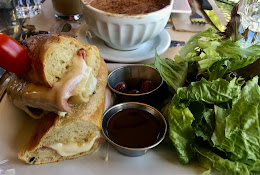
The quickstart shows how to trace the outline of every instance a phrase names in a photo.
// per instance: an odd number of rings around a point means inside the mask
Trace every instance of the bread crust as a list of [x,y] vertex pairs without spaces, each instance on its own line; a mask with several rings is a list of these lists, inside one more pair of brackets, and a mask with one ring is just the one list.
[[44,50],[43,47],[48,39],[55,36],[56,35],[49,35],[39,34],[41,35],[36,35],[27,39],[22,41],[21,43],[25,48],[31,60],[31,68],[29,72],[22,74],[18,74],[19,76],[27,81],[34,83],[38,85],[42,85],[45,86],[50,87],[50,85],[44,81],[40,81],[43,80],[45,80],[44,76],[42,60],[41,58],[43,54]]
[[[53,82],[48,81],[47,77],[46,76],[46,71],[44,70],[47,58],[46,53],[51,50],[55,49],[54,45],[66,41],[70,40],[68,41],[73,45],[75,45],[79,48],[77,49],[81,49],[85,50],[87,58],[86,59],[86,64],[91,67],[93,68],[94,76],[96,77],[98,73],[100,65],[101,58],[99,52],[99,51],[96,46],[92,45],[87,45],[83,44],[76,39],[70,36],[58,34],[38,34],[40,35],[36,35],[32,36],[25,40],[23,40],[21,44],[22,44],[27,51],[31,61],[31,67],[30,71],[22,74],[18,74],[18,76],[24,79],[29,82],[39,85],[48,87],[52,87],[53,86]],[[93,63],[93,59],[95,62],[97,63]]]
[[94,152],[98,148],[100,143],[96,142],[93,146],[89,151],[80,153],[70,156],[65,157],[61,156],[53,149],[53,158],[48,160],[31,162],[29,158],[31,153],[35,152],[42,147],[45,146],[42,142],[47,136],[51,135],[53,130],[60,127],[63,127],[74,122],[81,121],[88,121],[92,123],[96,126],[96,130],[99,131],[101,130],[102,116],[104,111],[105,101],[105,90],[107,82],[108,71],[107,70],[106,64],[102,58],[99,71],[97,78],[98,81],[96,93],[91,96],[89,102],[82,104],[75,104],[71,113],[69,113],[64,117],[60,117],[54,113],[49,113],[39,121],[38,125],[36,128],[35,132],[29,141],[25,146],[18,154],[18,158],[30,164],[40,164],[59,161],[67,159],[71,159],[85,155]]

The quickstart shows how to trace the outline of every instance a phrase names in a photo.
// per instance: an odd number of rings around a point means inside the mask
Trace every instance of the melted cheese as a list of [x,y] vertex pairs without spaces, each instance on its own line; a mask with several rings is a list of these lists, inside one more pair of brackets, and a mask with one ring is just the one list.
[[92,67],[91,69],[87,69],[85,73],[84,80],[77,84],[77,86],[72,92],[73,96],[70,97],[70,102],[73,103],[78,103],[87,102],[89,101],[89,97],[96,91],[97,81],[97,80],[94,76],[92,72]]
[[[29,83],[17,77],[13,78],[10,88],[12,92],[10,95],[13,102],[17,106],[26,112],[33,117],[38,118],[32,112],[28,110],[27,106],[42,109],[46,111],[50,111],[54,112],[59,113],[59,111],[64,112],[70,112],[70,107],[67,101],[71,97],[75,96],[76,98],[80,94],[85,93],[87,98],[77,98],[77,103],[87,102],[89,100],[89,96],[96,90],[96,83],[97,81],[92,72],[92,68],[86,65],[85,61],[80,57],[75,57],[71,68],[69,72],[60,79],[60,81],[56,82],[52,88],[48,88],[43,86],[38,86],[32,83]],[[87,84],[89,88],[86,89]]]
[[59,154],[62,156],[72,156],[80,153],[89,151],[92,147],[95,142],[95,141],[98,136],[97,134],[97,136],[90,140],[90,141],[83,143],[80,146],[78,143],[74,142],[66,143],[67,144],[61,143],[55,143],[51,145],[47,146],[55,150]]

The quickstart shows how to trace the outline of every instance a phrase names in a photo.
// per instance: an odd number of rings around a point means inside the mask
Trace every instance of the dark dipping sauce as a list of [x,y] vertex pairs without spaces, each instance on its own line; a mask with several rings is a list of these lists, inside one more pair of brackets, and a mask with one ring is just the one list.
[[142,148],[150,146],[156,143],[157,142],[160,135],[161,129],[159,121],[156,117],[149,113],[149,112],[138,109],[132,108],[128,108],[130,109],[125,109],[117,113],[113,116],[111,118],[108,122],[107,131],[108,135],[112,141],[121,146],[122,146],[130,148]]

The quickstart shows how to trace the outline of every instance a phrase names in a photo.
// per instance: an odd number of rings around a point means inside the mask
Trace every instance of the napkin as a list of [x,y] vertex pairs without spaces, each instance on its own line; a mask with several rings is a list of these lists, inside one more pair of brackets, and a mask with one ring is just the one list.
[[[171,19],[174,26],[174,29],[177,31],[188,32],[192,32],[196,33],[204,30],[210,26],[214,26],[213,25],[209,19],[204,13],[204,12],[200,10],[200,5],[196,2],[198,1],[194,0],[194,2],[200,14],[205,17],[206,24],[196,24],[191,23],[190,19],[190,15],[192,14],[178,13],[172,13],[171,15]],[[214,1],[215,0],[208,0],[209,2],[212,6],[213,10],[224,26],[225,24],[226,26],[227,22],[223,14],[222,14]]]
[[207,24],[202,24],[196,23],[196,24],[191,23],[190,18],[190,14],[184,13],[174,13],[176,14],[171,14],[171,18],[174,28],[174,30],[184,32],[192,32],[196,33],[202,31],[206,29],[211,25]]

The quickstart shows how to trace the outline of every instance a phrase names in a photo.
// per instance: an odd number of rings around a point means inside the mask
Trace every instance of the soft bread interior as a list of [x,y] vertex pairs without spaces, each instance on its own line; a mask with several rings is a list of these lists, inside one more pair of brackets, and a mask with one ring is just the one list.
[[55,42],[49,41],[48,45],[50,45],[50,46],[46,51],[44,65],[44,70],[45,76],[49,84],[53,84],[61,79],[63,75],[69,72],[72,61],[76,54],[78,49],[80,48],[80,46],[68,40],[64,40],[63,42]]
[[[35,134],[31,140],[31,144],[22,151],[18,155],[20,159],[21,159],[27,163],[32,164],[40,164],[59,161],[66,159],[69,159],[81,156],[82,155],[91,153],[96,150],[99,144],[98,142],[94,142],[89,149],[85,150],[82,152],[78,152],[82,145],[93,141],[100,136],[98,128],[95,124],[88,120],[76,120],[68,122],[68,119],[61,119],[53,113],[48,115],[41,121],[39,126]],[[56,144],[62,144],[60,150],[52,147],[52,146]],[[69,149],[65,147],[65,150],[62,150],[62,147],[71,144],[78,146],[70,146]],[[42,134],[44,134],[44,137],[38,137]],[[63,154],[68,154],[68,156],[64,156]],[[49,132],[45,130],[49,128]],[[47,125],[44,124],[47,123]]]
[[55,149],[51,148],[51,145],[58,143],[67,144],[71,143],[75,143],[79,146],[90,141],[99,137],[99,133],[101,129],[101,125],[105,102],[105,91],[107,79],[107,70],[105,62],[102,59],[102,61],[99,73],[97,77],[98,81],[96,93],[91,96],[89,102],[84,104],[75,104],[73,107],[72,112],[64,117],[60,117],[54,113],[50,113],[40,120],[39,124],[30,140],[24,148],[19,152],[18,157],[27,163],[32,164],[40,164],[59,161],[66,159],[70,159],[78,157],[87,154],[91,153],[97,149],[100,142],[95,141],[91,148],[86,151],[77,153],[73,155],[65,156],[60,155]]
[[87,45],[83,44],[74,38],[69,36],[54,34],[50,34],[46,35],[37,35],[33,36],[22,42],[23,45],[26,49],[31,59],[31,63],[32,67],[30,71],[24,74],[20,74],[19,76],[28,81],[36,84],[41,85],[48,87],[52,87],[55,82],[59,81],[66,73],[70,71],[71,64],[73,59],[77,54],[79,50],[83,50],[86,54],[86,64],[93,69],[93,75],[96,77],[98,73],[100,65],[101,58],[98,49],[93,45]]
[[81,43],[74,39],[61,36],[56,40],[57,39],[51,39],[47,40],[46,45],[45,43],[46,52],[44,55],[43,69],[47,82],[51,85],[58,81],[67,73],[70,71],[71,65],[73,63],[73,59],[76,55],[77,57],[77,52],[80,50],[84,50],[86,54],[86,62],[88,66],[92,67],[95,76],[97,76],[97,72],[99,68],[99,56],[100,58],[99,52],[96,52],[94,46],[86,45],[81,44]]

